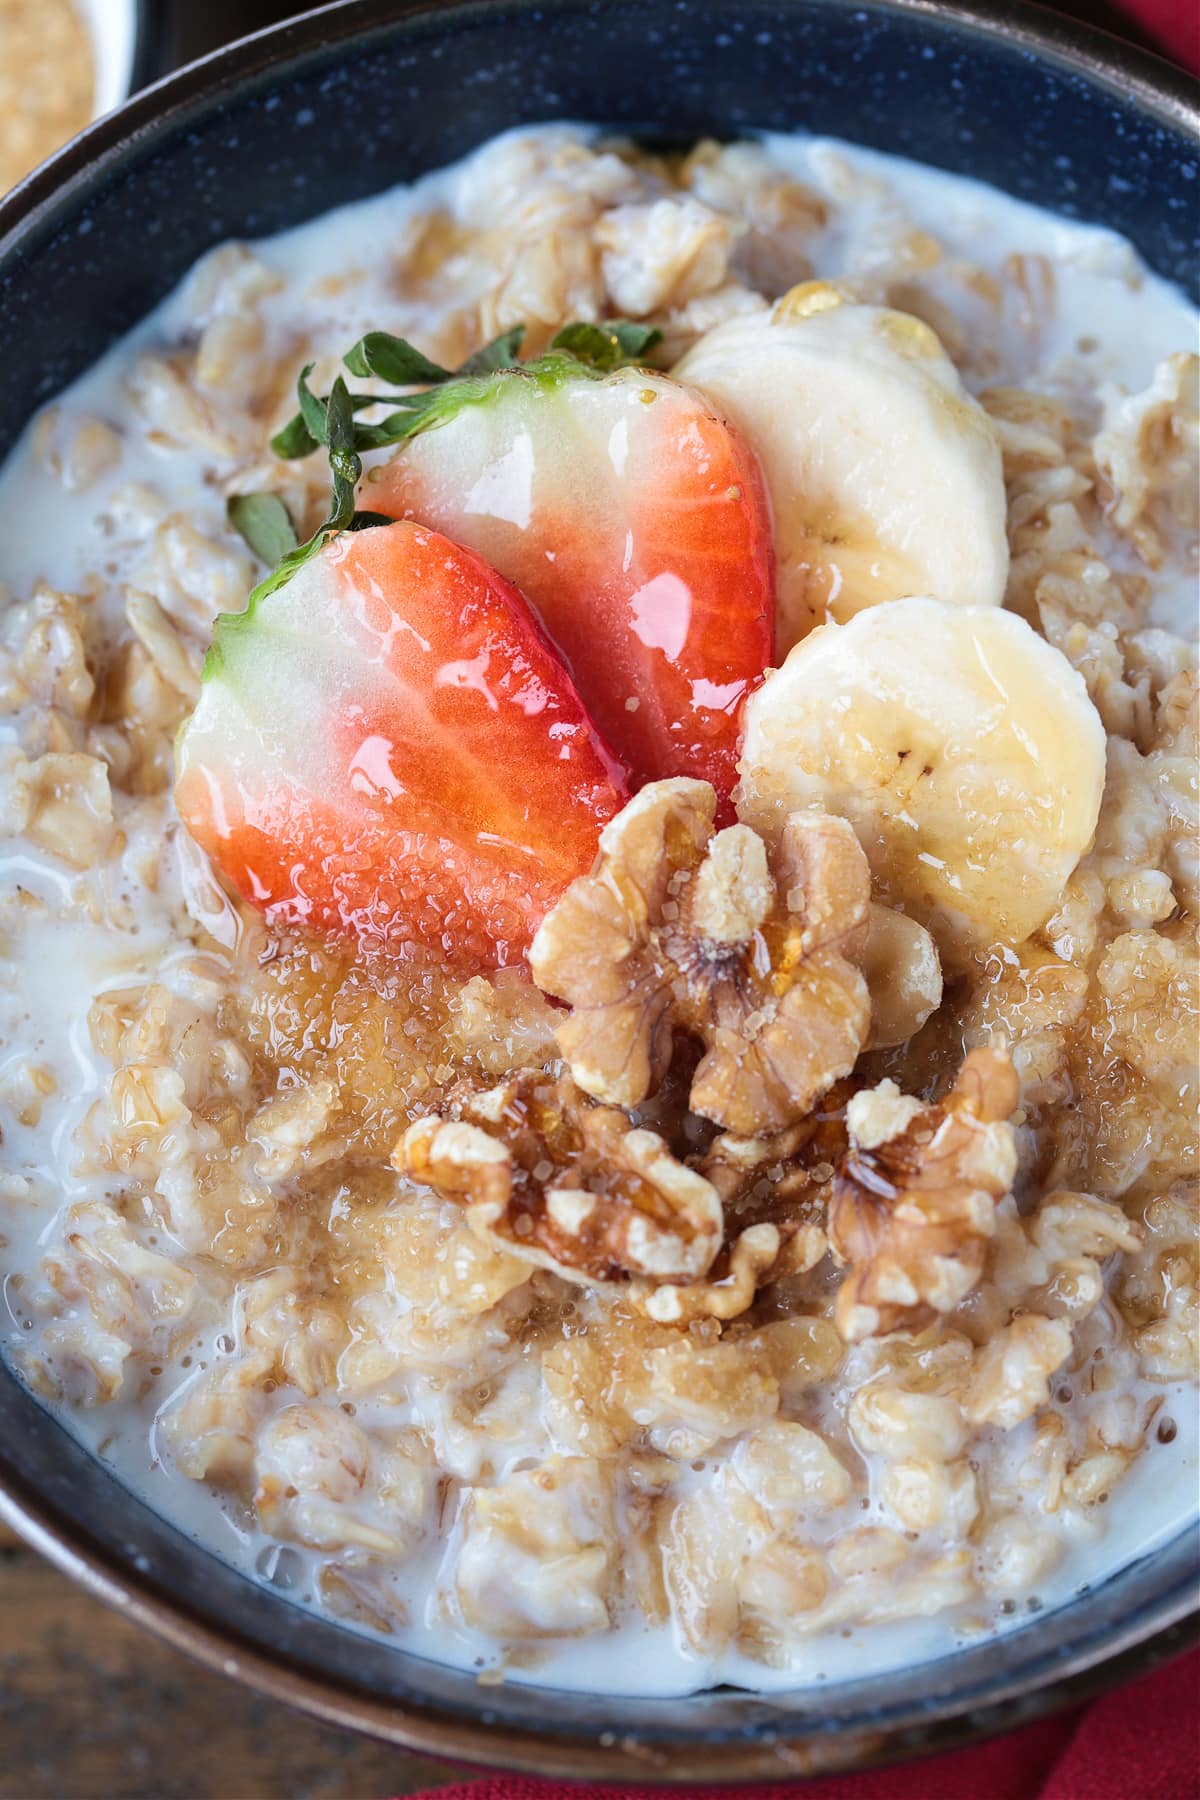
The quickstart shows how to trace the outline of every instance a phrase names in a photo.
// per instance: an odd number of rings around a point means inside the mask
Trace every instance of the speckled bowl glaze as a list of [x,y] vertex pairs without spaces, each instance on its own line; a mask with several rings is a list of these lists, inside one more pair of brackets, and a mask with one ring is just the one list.
[[[199,255],[224,238],[272,232],[452,160],[503,127],[555,117],[583,117],[671,143],[763,127],[830,132],[981,178],[1025,199],[1123,231],[1157,270],[1194,291],[1200,286],[1200,123],[1194,83],[1165,65],[1044,14],[896,0],[526,0],[430,7],[350,0],[234,46],[150,89],[76,141],[0,205],[0,452],[6,452],[31,414],[159,301]],[[765,1697],[728,1689],[672,1700],[598,1698],[518,1686],[489,1686],[318,1619],[219,1562],[128,1494],[3,1368],[0,1372],[0,1509],[38,1547],[100,1595],[210,1665],[334,1722],[433,1754],[578,1778],[600,1775],[696,1785],[722,1779],[781,1779],[920,1754],[1020,1723],[1160,1661],[1196,1638],[1197,1543],[1188,1533],[1008,1636],[904,1672]]]

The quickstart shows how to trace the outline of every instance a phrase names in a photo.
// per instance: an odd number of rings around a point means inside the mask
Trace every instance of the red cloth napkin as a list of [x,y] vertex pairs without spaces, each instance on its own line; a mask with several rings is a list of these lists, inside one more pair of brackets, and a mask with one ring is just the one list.
[[[1063,1714],[972,1748],[900,1766],[818,1780],[753,1788],[720,1787],[693,1790],[703,1800],[1197,1800],[1200,1795],[1200,1652],[1193,1652],[1082,1710]],[[665,1800],[670,1790],[608,1785],[578,1785],[519,1776],[488,1776],[437,1791],[417,1800]]]
[[[969,1749],[905,1765],[800,1783],[741,1789],[727,1787],[696,1790],[707,1800],[796,1800],[801,1792],[805,1800],[1200,1800],[1200,1654],[1197,1650],[1154,1673],[1099,1700],[1086,1709],[1065,1713]],[[413,1800],[582,1800],[661,1800],[669,1790],[607,1785],[578,1785],[519,1776],[484,1776]],[[1200,0],[1123,0],[1123,8],[1166,53],[1193,72],[1200,72]]]
[[1200,72],[1200,0],[1122,0],[1122,8],[1161,47],[1163,52],[1193,72]]

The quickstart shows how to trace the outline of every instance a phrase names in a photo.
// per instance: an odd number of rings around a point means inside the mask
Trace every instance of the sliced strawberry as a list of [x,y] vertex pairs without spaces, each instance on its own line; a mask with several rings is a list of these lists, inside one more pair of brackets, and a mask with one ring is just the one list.
[[407,521],[335,536],[284,584],[258,596],[247,613],[219,620],[199,703],[179,742],[176,800],[186,825],[245,899],[279,920],[400,948],[419,942],[462,964],[493,967],[519,960],[545,912],[594,858],[599,830],[628,797],[624,776],[592,725],[568,675],[519,595],[476,554]]
[[726,798],[735,783],[742,701],[773,658],[773,538],[763,482],[753,452],[701,397],[661,375],[630,367],[601,378],[554,356],[468,385],[460,400],[447,388],[444,408],[362,485],[361,503],[391,516],[420,520],[477,549],[527,596],[561,653],[598,728],[639,782],[675,774],[706,779]]

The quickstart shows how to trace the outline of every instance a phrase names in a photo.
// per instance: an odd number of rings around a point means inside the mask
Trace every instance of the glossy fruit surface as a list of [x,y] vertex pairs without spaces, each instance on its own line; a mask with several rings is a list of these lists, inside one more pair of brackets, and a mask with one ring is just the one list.
[[770,516],[762,478],[752,451],[700,396],[659,374],[633,367],[600,378],[550,360],[493,376],[482,393],[406,443],[390,462],[373,471],[360,489],[360,505],[394,516],[416,519],[479,551],[526,595],[564,659],[598,728],[638,783],[681,774],[709,781],[725,799],[735,783],[742,703],[772,659],[774,604]]
[[591,866],[600,829],[627,797],[624,775],[600,739],[567,673],[521,599],[478,555],[433,531],[404,522],[337,536],[285,584],[218,624],[199,703],[179,742],[176,797],[182,819],[241,895],[278,921],[403,950],[425,945],[461,965],[496,966],[519,960],[541,918],[573,878]]

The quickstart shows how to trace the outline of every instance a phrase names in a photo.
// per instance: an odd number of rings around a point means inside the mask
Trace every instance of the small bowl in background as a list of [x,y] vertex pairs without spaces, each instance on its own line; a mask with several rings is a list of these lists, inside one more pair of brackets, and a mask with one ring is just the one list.
[[147,78],[150,10],[148,0],[23,0],[22,4],[6,6],[0,26],[0,194],[16,186],[95,121],[118,107]]
[[122,103],[140,82],[135,79],[146,38],[146,5],[138,0],[72,0],[91,38],[95,68],[93,118],[100,118]]

